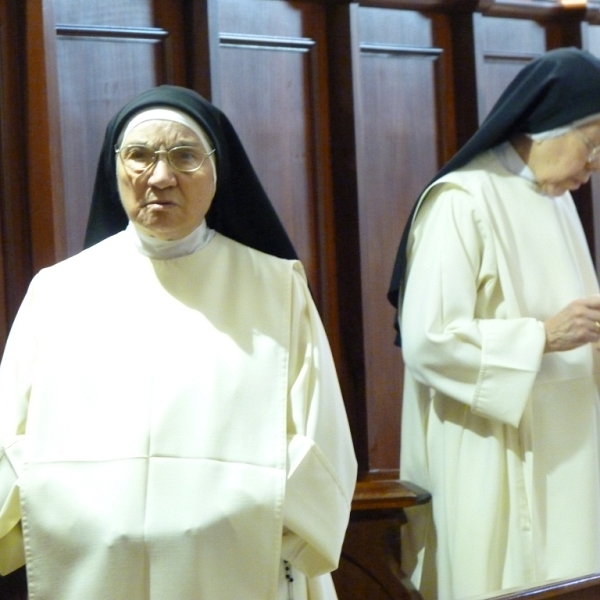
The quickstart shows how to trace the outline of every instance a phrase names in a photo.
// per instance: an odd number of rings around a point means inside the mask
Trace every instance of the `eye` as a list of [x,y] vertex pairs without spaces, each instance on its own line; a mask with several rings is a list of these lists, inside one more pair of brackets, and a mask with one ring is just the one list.
[[204,155],[200,149],[192,146],[182,146],[173,148],[169,152],[169,157],[172,164],[177,168],[183,170],[195,170],[203,163]]
[[148,147],[139,145],[140,146],[127,146],[122,149],[122,155],[124,160],[138,162],[147,164],[152,162],[155,153],[154,150]]

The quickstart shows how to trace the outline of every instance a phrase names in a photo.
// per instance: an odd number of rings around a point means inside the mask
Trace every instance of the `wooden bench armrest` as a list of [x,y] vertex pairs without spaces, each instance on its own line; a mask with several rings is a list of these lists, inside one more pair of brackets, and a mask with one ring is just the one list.
[[399,510],[413,506],[427,503],[431,497],[427,491],[412,484],[395,479],[382,479],[368,476],[358,480],[352,503],[352,512],[386,510]]

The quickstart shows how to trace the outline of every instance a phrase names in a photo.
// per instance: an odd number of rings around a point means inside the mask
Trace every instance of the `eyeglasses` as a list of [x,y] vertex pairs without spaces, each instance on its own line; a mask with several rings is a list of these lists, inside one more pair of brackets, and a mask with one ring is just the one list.
[[143,145],[128,145],[120,148],[115,148],[115,152],[119,155],[125,167],[136,173],[142,173],[157,162],[159,155],[165,155],[166,159],[172,168],[180,172],[188,173],[196,171],[201,168],[206,158],[215,152],[215,148],[207,153],[195,146],[179,146],[171,148],[167,150],[157,150],[149,146]]
[[579,129],[574,129],[575,133],[578,135],[588,148],[588,155],[586,163],[591,166],[598,167],[600,166],[600,144],[596,145]]

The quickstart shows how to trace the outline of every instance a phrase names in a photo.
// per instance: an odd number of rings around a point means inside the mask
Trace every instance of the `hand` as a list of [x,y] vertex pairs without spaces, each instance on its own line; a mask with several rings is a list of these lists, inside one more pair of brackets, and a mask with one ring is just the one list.
[[571,350],[587,343],[594,343],[600,341],[600,295],[591,295],[575,300],[554,316],[544,322],[546,334],[546,343],[544,352],[550,352]]

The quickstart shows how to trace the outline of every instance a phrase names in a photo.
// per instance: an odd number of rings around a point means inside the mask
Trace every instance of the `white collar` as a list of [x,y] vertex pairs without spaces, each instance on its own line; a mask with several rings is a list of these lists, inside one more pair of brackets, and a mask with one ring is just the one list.
[[511,173],[536,183],[536,179],[532,171],[522,159],[510,142],[507,141],[491,149],[505,169]]
[[206,245],[214,237],[215,231],[208,227],[204,219],[198,227],[185,237],[177,240],[167,241],[149,236],[139,231],[131,221],[128,224],[126,231],[138,251],[145,256],[156,259],[165,260],[177,258],[190,255]]

